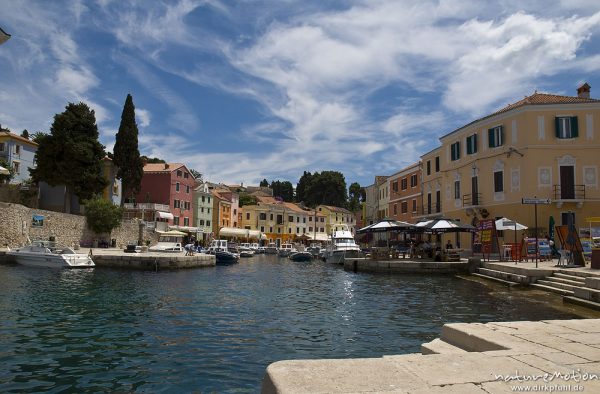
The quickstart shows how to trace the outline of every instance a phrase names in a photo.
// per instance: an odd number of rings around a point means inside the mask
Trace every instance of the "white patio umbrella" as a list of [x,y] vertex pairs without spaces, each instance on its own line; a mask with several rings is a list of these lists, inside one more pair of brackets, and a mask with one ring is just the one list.
[[357,233],[385,232],[391,231],[395,231],[408,230],[414,228],[414,225],[410,223],[396,220],[392,219],[382,219],[380,222],[367,226],[357,230]]
[[9,170],[1,166],[0,167],[0,174],[3,175],[8,175],[10,174]]
[[496,230],[501,231],[507,230],[511,230],[515,231],[528,229],[528,227],[524,225],[512,220],[505,217],[502,218],[497,220],[496,219],[495,224]]
[[477,230],[471,225],[466,223],[462,223],[451,219],[447,219],[439,218],[441,219],[436,219],[420,222],[415,225],[415,229],[420,230],[424,232],[435,233],[458,232],[467,232]]

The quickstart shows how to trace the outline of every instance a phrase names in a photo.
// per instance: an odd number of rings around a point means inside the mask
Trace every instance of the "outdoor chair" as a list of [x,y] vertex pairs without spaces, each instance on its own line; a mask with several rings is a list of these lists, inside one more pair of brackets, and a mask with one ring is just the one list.
[[571,252],[569,250],[561,249],[557,251],[559,252],[558,266],[559,265],[567,265],[570,259]]

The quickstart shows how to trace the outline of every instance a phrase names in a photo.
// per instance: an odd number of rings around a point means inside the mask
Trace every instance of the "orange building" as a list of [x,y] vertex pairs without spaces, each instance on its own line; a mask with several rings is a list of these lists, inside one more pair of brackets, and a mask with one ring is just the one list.
[[407,222],[416,222],[415,216],[417,216],[420,210],[421,200],[421,166],[419,161],[403,169],[388,177],[387,181],[389,189],[388,217],[394,219]]

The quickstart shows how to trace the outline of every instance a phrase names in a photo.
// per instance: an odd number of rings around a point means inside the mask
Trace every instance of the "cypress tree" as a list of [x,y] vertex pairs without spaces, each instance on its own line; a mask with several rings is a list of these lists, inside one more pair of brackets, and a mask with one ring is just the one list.
[[140,190],[143,173],[143,162],[140,156],[138,145],[138,130],[135,118],[135,108],[133,103],[132,96],[128,93],[124,106],[114,148],[114,156],[113,163],[118,167],[117,177],[122,180],[123,194],[123,201],[128,196],[130,197],[136,195]]

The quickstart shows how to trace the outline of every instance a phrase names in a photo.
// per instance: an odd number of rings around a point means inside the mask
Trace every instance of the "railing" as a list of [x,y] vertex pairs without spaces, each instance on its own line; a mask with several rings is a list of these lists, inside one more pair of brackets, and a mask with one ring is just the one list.
[[166,212],[170,212],[170,208],[169,205],[164,204],[146,203],[125,203],[123,208],[130,210],[150,210]]
[[437,203],[429,205],[425,205],[421,207],[420,208],[420,214],[425,215],[440,213],[442,211],[441,206],[441,202],[437,202]]
[[482,193],[473,193],[471,194],[467,194],[463,195],[463,200],[462,198],[463,206],[464,207],[470,207],[482,205],[481,194]]
[[585,189],[585,185],[574,185],[570,187],[563,187],[560,185],[553,185],[553,194],[554,200],[585,200],[586,196]]

